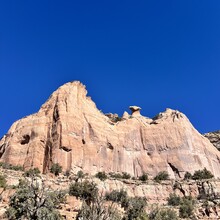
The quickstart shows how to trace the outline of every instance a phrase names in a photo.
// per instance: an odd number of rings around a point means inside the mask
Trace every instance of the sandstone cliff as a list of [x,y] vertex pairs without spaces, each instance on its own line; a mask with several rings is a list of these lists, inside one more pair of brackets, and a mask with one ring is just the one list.
[[97,171],[116,172],[126,172],[134,176],[138,176],[145,172],[152,176],[156,175],[160,171],[167,171],[172,179],[182,177],[186,171],[193,172],[204,167],[211,171],[216,177],[220,177],[220,152],[204,137],[193,127],[185,115],[177,111],[169,109],[152,119],[139,115],[140,108],[136,106],[131,106],[131,110],[136,114],[130,116],[126,113],[122,119],[113,120],[99,111],[94,103],[90,98],[86,96],[87,92],[84,85],[77,81],[65,84],[55,91],[44,105],[40,109],[38,113],[29,116],[15,122],[7,133],[0,142],[0,155],[1,161],[17,165],[22,165],[24,168],[37,167],[45,173],[50,168],[51,164],[57,162],[61,164],[64,170],[71,170],[76,173],[79,169],[94,175]]

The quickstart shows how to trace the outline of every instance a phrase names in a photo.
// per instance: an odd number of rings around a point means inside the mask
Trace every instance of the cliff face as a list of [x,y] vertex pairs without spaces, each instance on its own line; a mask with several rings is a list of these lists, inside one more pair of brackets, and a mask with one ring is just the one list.
[[219,131],[211,132],[204,134],[205,137],[209,139],[212,144],[219,150],[220,150],[220,129]]
[[211,171],[216,177],[220,177],[220,153],[208,140],[195,130],[185,115],[177,111],[169,109],[152,119],[142,116],[134,110],[135,114],[131,116],[126,115],[122,120],[113,120],[100,112],[92,100],[86,96],[87,92],[84,86],[79,82],[75,81],[64,85],[54,92],[48,100],[40,109],[38,113],[29,116],[15,122],[7,133],[0,142],[0,153],[1,161],[17,165],[22,165],[26,168],[37,167],[45,172],[50,168],[51,164],[57,162],[61,164],[64,170],[72,170],[76,172],[81,169],[85,172],[93,174],[98,171],[115,172],[126,172],[134,176],[138,176],[145,172],[152,176],[156,175],[159,171],[166,171],[170,174],[171,178],[178,178],[184,175],[185,171],[193,172],[204,167]]

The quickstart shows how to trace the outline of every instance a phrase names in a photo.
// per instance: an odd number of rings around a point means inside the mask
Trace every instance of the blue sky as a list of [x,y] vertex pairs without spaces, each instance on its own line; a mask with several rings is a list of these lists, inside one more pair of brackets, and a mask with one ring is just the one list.
[[164,110],[168,107],[179,110],[186,114],[197,129],[201,132],[213,131],[220,129],[220,104],[219,100],[220,66],[220,0],[205,1],[201,0],[185,0],[173,1],[169,0],[141,1],[113,1],[77,1],[39,0],[35,1],[23,0],[1,0],[0,5],[0,72],[1,76],[0,85],[1,106],[0,111],[0,136],[4,135],[15,120],[38,111],[40,107],[47,99],[53,91],[66,82],[74,80],[79,80],[86,84],[89,94],[103,112],[111,112],[121,114],[131,105],[141,106],[143,115],[151,117]]

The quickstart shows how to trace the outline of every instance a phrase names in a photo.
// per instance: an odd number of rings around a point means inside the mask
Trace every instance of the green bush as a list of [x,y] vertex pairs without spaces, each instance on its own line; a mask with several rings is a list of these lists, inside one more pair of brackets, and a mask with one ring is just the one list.
[[2,162],[0,162],[0,167],[3,167],[1,168],[6,169],[18,171],[23,171],[24,170],[22,166],[18,165],[14,165]]
[[175,206],[176,206],[180,205],[181,199],[180,197],[173,193],[174,194],[171,193],[168,198],[167,201],[168,201],[168,205]]
[[179,216],[182,218],[188,218],[192,216],[193,214],[195,203],[195,201],[191,198],[193,197],[186,197],[182,199],[179,210]]
[[26,171],[25,170],[24,176],[27,177],[39,176],[40,172],[41,171],[37,168],[32,168],[30,169]]
[[143,175],[139,177],[139,181],[140,180],[144,182],[148,180],[148,175],[149,174],[145,173]]
[[184,180],[192,179],[192,174],[188,172],[186,172],[184,176]]
[[157,208],[152,211],[151,212],[149,215],[149,220],[177,220],[179,219],[176,212],[174,210],[167,208],[163,209]]
[[99,172],[94,176],[96,177],[103,181],[107,179],[107,174],[104,172]]
[[122,172],[122,174],[120,173],[109,173],[110,177],[117,179],[130,179],[131,178],[130,174],[126,173],[127,172]]
[[146,218],[146,215],[145,208],[147,204],[146,199],[147,198],[141,197],[129,197],[131,198],[127,199],[127,203],[126,204],[122,204],[122,208],[123,206],[125,209],[125,215],[123,219],[124,220],[130,220],[139,219],[145,216]]
[[195,171],[192,177],[192,179],[197,180],[206,179],[210,179],[214,177],[212,173],[205,168],[202,170]]
[[77,177],[77,179],[83,179],[85,175],[83,172],[84,171],[79,170],[81,171],[78,171],[76,175]]
[[79,198],[86,201],[87,203],[88,204],[89,204],[95,200],[98,195],[98,189],[96,184],[92,182],[90,182],[86,180],[86,181],[81,182],[77,182],[70,184],[69,189],[69,195],[74,196],[77,198]]
[[108,201],[114,201],[112,202],[122,203],[122,202],[127,200],[128,196],[127,197],[127,192],[125,190],[121,189],[120,191],[116,190],[114,190],[110,192],[105,194],[105,199]]
[[7,181],[5,177],[6,176],[0,175],[0,187],[5,188],[7,185]]
[[57,210],[60,206],[60,203],[65,203],[65,193],[61,191],[56,191],[48,190],[43,184],[42,188],[36,179],[32,177],[32,181],[24,180],[20,180],[18,187],[14,195],[10,196],[9,207],[6,212],[6,214],[9,220],[25,219],[32,220],[42,220],[42,219],[46,220],[50,220],[52,219],[57,220],[62,218]]
[[111,172],[110,174],[109,172],[109,176],[116,179],[121,179],[122,177],[123,176],[119,173],[115,173]]
[[159,183],[160,182],[163,180],[168,180],[169,178],[169,176],[167,172],[166,171],[162,171],[158,173],[157,176],[154,177],[154,180]]
[[53,164],[52,165],[50,171],[52,173],[56,176],[58,176],[62,171],[62,167],[59,163],[55,163]]
[[131,178],[130,174],[126,173],[127,172],[122,172],[122,179],[130,179]]
[[103,197],[97,196],[89,205],[85,202],[84,201],[80,210],[77,215],[76,219],[79,220],[122,220],[122,216],[121,215],[118,211],[116,207],[113,203],[109,205],[106,205]]

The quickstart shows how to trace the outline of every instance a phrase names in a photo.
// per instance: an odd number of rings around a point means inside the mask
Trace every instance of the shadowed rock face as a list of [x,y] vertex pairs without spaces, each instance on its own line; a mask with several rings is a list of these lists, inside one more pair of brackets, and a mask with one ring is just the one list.
[[219,131],[211,132],[204,134],[205,137],[208,138],[211,143],[220,151],[220,129]]
[[134,176],[138,176],[145,172],[152,176],[156,175],[159,171],[166,171],[170,174],[171,178],[180,178],[186,171],[193,172],[204,167],[211,171],[216,177],[220,177],[220,153],[208,140],[195,130],[185,115],[177,111],[169,109],[152,119],[140,115],[137,117],[128,117],[114,123],[110,122],[110,119],[99,111],[94,103],[90,98],[86,96],[87,92],[84,85],[77,81],[65,84],[55,91],[47,101],[40,109],[38,113],[29,116],[15,122],[7,133],[0,142],[0,156],[2,161],[16,165],[22,165],[27,169],[31,167],[37,167],[44,172],[47,172],[52,163],[60,163],[65,171],[71,169],[76,173],[79,169],[94,175],[97,171],[116,172],[126,172]]

